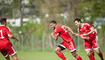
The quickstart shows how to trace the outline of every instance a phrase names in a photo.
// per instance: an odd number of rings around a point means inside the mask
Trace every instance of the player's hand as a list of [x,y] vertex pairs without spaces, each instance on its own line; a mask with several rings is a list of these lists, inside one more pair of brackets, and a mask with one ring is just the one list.
[[16,40],[19,41],[17,38],[13,37],[11,38]]
[[51,32],[51,35],[54,36],[54,32]]
[[15,38],[15,40],[19,41],[19,39]]
[[74,36],[79,36],[79,34],[75,33],[74,32]]
[[96,36],[96,40],[98,41],[98,36]]
[[79,36],[83,39],[89,39],[89,37],[85,37],[82,35]]

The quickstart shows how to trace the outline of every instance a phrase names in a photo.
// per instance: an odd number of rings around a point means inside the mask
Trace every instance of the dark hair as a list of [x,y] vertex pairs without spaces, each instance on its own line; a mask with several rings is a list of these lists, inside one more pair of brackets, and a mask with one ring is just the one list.
[[50,23],[52,23],[56,24],[58,23],[54,20],[50,21]]
[[6,22],[7,19],[5,18],[1,18],[0,21],[1,24],[7,23]]
[[75,21],[82,22],[80,18],[75,18],[74,23]]

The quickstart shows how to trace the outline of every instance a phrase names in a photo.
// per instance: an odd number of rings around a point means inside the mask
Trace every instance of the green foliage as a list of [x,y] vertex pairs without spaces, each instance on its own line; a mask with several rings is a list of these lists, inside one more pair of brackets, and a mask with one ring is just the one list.
[[32,4],[33,2],[33,0],[29,0],[29,3]]
[[40,24],[31,22],[27,22],[22,28],[25,34],[26,33],[27,34],[32,33],[37,34],[41,34],[41,31],[43,31],[43,26],[40,22]]
[[81,15],[85,17],[89,17],[90,15],[91,19],[93,19],[97,17],[102,17],[104,12],[105,12],[105,6],[104,8],[105,4],[105,0],[86,0],[82,1],[79,5],[80,9],[82,14]]

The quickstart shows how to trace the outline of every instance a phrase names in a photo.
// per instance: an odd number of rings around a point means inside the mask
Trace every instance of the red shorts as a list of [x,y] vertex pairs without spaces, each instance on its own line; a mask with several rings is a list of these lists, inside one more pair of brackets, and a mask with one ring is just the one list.
[[6,43],[1,46],[0,47],[0,51],[3,55],[3,56],[7,57],[9,55],[14,56],[12,55],[16,54],[16,52],[11,43],[12,42],[8,42]]
[[92,49],[93,47],[94,50],[99,48],[99,46],[96,39],[91,39],[93,40],[85,40],[85,50],[87,51]]
[[65,41],[58,46],[59,48],[60,46],[61,50],[65,49],[66,48],[72,52],[76,51],[75,47],[74,42],[72,39],[70,42],[65,42]]

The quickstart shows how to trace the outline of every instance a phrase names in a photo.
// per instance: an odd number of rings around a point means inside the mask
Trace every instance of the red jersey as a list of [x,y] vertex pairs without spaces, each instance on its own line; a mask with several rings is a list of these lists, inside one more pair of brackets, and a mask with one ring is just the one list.
[[55,34],[60,36],[64,41],[69,42],[72,40],[71,36],[69,34],[64,28],[64,26],[58,25],[55,27]]
[[[82,23],[81,26],[82,27],[79,27],[78,31],[80,35],[89,33],[91,30],[92,26],[90,24],[86,23]],[[86,35],[83,37],[87,36],[91,38],[96,37],[97,34],[95,30],[94,32],[88,35]]]
[[4,26],[0,26],[0,47],[4,47],[5,46],[9,44],[7,43],[10,43],[8,35],[12,35],[12,34],[9,29],[8,27]]

